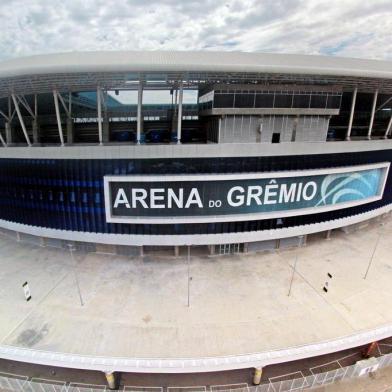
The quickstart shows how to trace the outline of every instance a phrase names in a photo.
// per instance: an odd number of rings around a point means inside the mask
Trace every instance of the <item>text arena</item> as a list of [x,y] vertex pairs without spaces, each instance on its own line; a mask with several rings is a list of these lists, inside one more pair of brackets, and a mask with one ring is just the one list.
[[385,182],[390,163],[382,163],[373,165],[355,166],[317,171],[312,170],[297,172],[261,173],[237,175],[234,180],[231,175],[164,176],[158,179],[153,176],[104,176],[106,217],[108,222],[133,222],[142,223],[146,222],[163,223],[167,217],[173,222],[189,223],[207,221],[225,221],[229,216],[231,220],[248,213],[248,219],[254,219],[289,216],[340,209],[377,200],[382,197]]

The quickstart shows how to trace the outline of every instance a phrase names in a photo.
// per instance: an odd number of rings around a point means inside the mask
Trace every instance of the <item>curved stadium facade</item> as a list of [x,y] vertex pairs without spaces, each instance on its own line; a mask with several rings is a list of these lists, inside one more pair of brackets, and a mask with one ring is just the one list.
[[[392,157],[392,64],[388,62],[309,56],[237,53],[157,52],[99,52],[49,55],[7,61],[0,64],[0,189],[0,227],[53,246],[72,242],[98,250],[106,247],[114,252],[136,254],[152,247],[158,247],[203,246],[211,253],[254,251],[302,243],[308,234],[353,225],[386,213],[392,208],[392,176],[389,168]],[[143,104],[143,94],[149,90],[170,90],[172,103],[163,105]],[[123,104],[115,97],[131,89],[137,96],[138,104]],[[197,96],[197,104],[183,104],[183,93],[189,89]]]

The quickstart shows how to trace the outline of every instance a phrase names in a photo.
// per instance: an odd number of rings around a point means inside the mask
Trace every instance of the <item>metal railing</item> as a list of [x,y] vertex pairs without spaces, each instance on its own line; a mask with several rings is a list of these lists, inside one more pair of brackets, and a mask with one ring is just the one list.
[[[150,387],[124,386],[120,387],[119,391],[148,392],[163,392],[164,388],[168,392],[193,392],[197,391],[214,392],[227,392],[231,391],[240,392],[289,392],[309,390],[341,381],[352,379],[359,377],[359,370],[358,363],[347,367],[342,367],[329,371],[310,375],[298,378],[292,378],[280,381],[266,383],[256,386],[249,386],[246,384],[222,385],[212,385],[208,387],[201,386],[195,387]],[[103,385],[99,385],[75,383],[68,383],[64,381],[38,379],[34,379],[29,380],[27,376],[0,373],[0,391],[9,392],[94,392],[110,391],[108,387]],[[378,369],[384,368],[392,365],[392,353],[377,357]],[[392,392],[392,388],[388,388],[384,391]]]

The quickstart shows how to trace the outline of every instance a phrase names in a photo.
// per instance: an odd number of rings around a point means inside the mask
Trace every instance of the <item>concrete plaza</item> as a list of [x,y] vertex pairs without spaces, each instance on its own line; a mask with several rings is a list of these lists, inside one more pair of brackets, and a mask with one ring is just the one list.
[[[192,255],[189,265],[185,256],[176,258],[149,254],[141,258],[75,252],[75,264],[66,250],[39,247],[0,236],[0,345],[15,346],[47,351],[98,356],[137,358],[188,358],[220,356],[262,352],[316,343],[392,324],[392,284],[392,219],[387,218],[348,235],[340,230],[333,232],[330,241],[320,235],[309,238],[306,247],[278,252],[216,257],[203,257]],[[26,280],[29,284],[33,300],[25,302],[22,285]],[[297,263],[290,296],[288,294],[296,257]],[[366,279],[364,277],[373,253],[374,257]],[[190,279],[188,308],[188,270]],[[328,281],[328,293],[322,289]],[[79,282],[82,304],[79,296],[77,282]]]

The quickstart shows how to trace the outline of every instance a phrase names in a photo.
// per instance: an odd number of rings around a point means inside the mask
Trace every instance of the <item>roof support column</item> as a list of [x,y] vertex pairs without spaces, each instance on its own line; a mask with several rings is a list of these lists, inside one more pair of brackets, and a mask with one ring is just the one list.
[[34,144],[38,144],[40,141],[39,129],[38,122],[38,101],[37,94],[35,94],[34,97],[34,115],[32,124],[33,136],[33,142]]
[[30,148],[31,144],[27,131],[20,109],[17,98],[16,98],[15,94],[11,94],[12,98],[18,117],[19,121],[21,126],[27,143]]
[[8,147],[8,146],[3,137],[0,132],[0,139],[1,143],[3,146],[4,147]]
[[374,94],[372,108],[371,115],[368,132],[367,137],[368,140],[370,140],[374,121],[375,114],[377,101],[378,95],[378,90],[376,90]]
[[137,144],[141,144],[141,134],[143,130],[142,108],[143,102],[143,84],[141,79],[139,82],[138,90],[138,94],[137,115],[137,131],[136,140]]
[[13,143],[13,137],[11,123],[7,121],[5,124],[5,133],[7,146]]
[[177,144],[181,144],[182,121],[182,114],[183,94],[183,82],[181,79],[179,87],[178,104],[178,116],[177,121],[178,119],[177,126]]
[[358,88],[355,88],[353,93],[352,100],[350,115],[349,123],[347,131],[345,140],[349,141],[351,137],[351,133],[354,115],[356,100]]
[[392,129],[392,116],[391,114],[390,120],[388,124],[387,128],[384,135],[384,139],[388,139],[387,138],[390,133]]
[[0,113],[6,120],[5,126],[5,130],[6,142],[7,146],[13,143],[12,125],[12,121],[14,116],[16,112],[16,108],[12,113],[12,101],[10,96],[8,96],[8,115],[6,115],[1,110]]
[[102,122],[102,115],[101,96],[101,90],[98,86],[97,91],[97,113],[98,127],[99,145],[103,145],[103,141]]
[[57,122],[61,146],[64,147],[64,139],[61,121],[58,99],[58,92],[55,90],[54,89],[53,93],[55,108]]
[[[0,140],[2,144],[4,147],[8,147],[8,145],[6,141],[10,140],[10,136],[11,136],[9,131],[10,129],[10,124],[9,124],[11,120],[10,117],[0,110],[0,115],[3,116],[6,121],[5,122],[5,135],[6,139],[5,140],[0,132]],[[11,110],[8,111],[11,112]]]
[[72,115],[72,94],[73,93],[69,92],[68,97],[68,114],[66,127],[67,131],[67,144],[73,144],[74,140],[74,131]]

